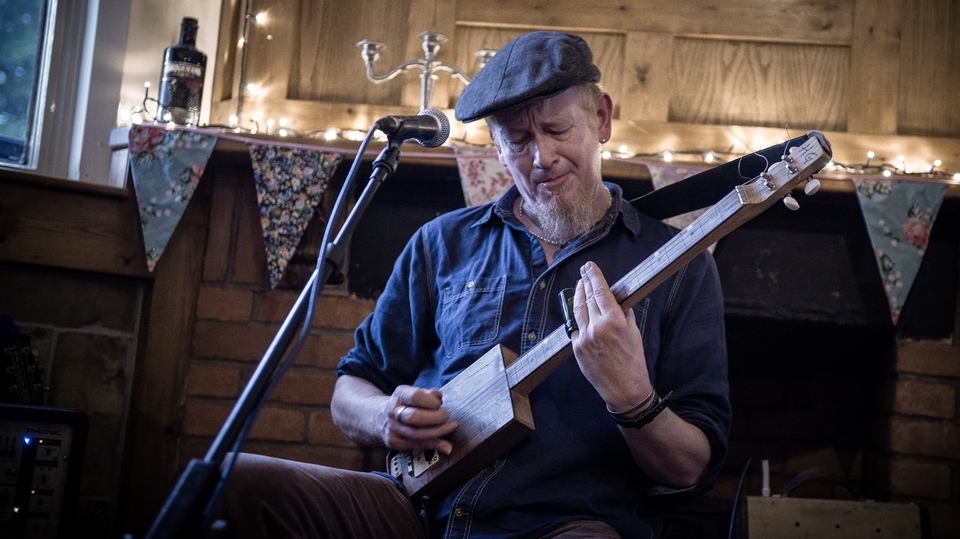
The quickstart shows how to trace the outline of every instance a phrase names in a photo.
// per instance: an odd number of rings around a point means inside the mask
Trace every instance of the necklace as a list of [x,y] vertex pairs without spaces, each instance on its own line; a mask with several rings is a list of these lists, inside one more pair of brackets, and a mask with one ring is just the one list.
[[[528,231],[535,237],[542,242],[557,246],[559,247],[567,243],[551,239],[539,234],[528,227]],[[523,208],[524,210],[524,201],[521,197],[521,201],[518,209],[517,218],[522,222],[524,215]],[[612,195],[608,192],[608,198],[607,211],[612,204]],[[528,220],[533,224],[539,228],[533,220],[528,217]]]
[[[528,231],[538,239],[546,243],[554,245],[559,247],[564,243],[562,242],[547,238],[535,232],[528,227]],[[522,221],[524,215],[523,210],[525,201],[521,200],[517,215],[518,219]],[[529,222],[533,223],[532,218]]]

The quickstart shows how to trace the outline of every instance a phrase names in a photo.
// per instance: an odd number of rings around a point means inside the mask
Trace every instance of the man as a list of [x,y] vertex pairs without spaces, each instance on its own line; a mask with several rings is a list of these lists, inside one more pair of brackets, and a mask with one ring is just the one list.
[[274,517],[257,517],[258,533],[356,537],[655,537],[659,531],[663,506],[690,500],[710,487],[725,457],[730,418],[721,291],[711,256],[700,254],[631,309],[622,309],[607,284],[625,275],[670,238],[674,230],[640,214],[621,198],[619,187],[602,183],[600,149],[611,133],[612,100],[596,86],[601,76],[583,39],[559,32],[532,32],[506,44],[463,92],[456,106],[457,118],[465,122],[486,118],[500,160],[516,184],[496,203],[446,213],[418,230],[398,260],[374,313],[356,330],[356,347],[341,361],[332,406],[333,419],[348,437],[360,444],[452,453],[450,435],[458,427],[444,407],[440,387],[498,343],[522,355],[565,321],[557,295],[562,288],[575,287],[573,310],[577,328],[569,332],[575,358],[562,363],[529,394],[535,430],[507,453],[447,493],[424,500],[411,500],[391,478],[244,455],[238,460],[238,491],[260,490],[256,500],[228,494],[223,504],[236,515],[258,507]]

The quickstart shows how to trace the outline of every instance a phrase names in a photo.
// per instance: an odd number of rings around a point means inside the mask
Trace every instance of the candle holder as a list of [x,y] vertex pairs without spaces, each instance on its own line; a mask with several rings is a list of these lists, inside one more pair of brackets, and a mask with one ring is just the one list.
[[[401,73],[414,69],[419,69],[421,85],[420,94],[420,110],[429,108],[438,71],[446,71],[466,85],[470,83],[470,78],[457,66],[436,60],[441,45],[448,40],[444,35],[431,31],[425,31],[418,35],[422,41],[422,48],[424,52],[424,58],[419,60],[411,60],[391,69],[384,75],[374,75],[374,64],[378,61],[380,54],[386,47],[384,43],[367,39],[360,41],[357,45],[361,50],[361,55],[366,67],[366,77],[373,83],[380,84],[393,79]],[[481,69],[497,51],[493,49],[483,48],[475,53]]]

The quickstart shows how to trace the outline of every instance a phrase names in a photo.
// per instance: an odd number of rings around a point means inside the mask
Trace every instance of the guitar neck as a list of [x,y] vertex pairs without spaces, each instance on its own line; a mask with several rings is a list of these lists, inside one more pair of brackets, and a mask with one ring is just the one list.
[[[687,227],[668,241],[639,265],[611,286],[611,291],[622,308],[630,308],[703,250],[737,226],[731,223],[738,220],[731,218],[744,207],[735,191],[730,193],[705,212]],[[509,387],[526,392],[533,389],[563,361],[569,357],[571,341],[563,327],[558,327],[527,352],[519,357],[505,369]]]
[[[792,187],[827,163],[830,155],[819,135],[810,137],[798,148],[792,149],[789,158],[772,165],[767,172],[735,188],[684,229],[679,232],[640,264],[611,286],[611,291],[622,308],[630,308],[663,282],[677,270],[719,239],[765,210],[788,193]],[[506,367],[507,380],[511,388],[529,392],[562,362],[571,355],[570,339],[562,325],[548,335],[537,345]],[[802,163],[805,168],[801,172],[795,163]]]

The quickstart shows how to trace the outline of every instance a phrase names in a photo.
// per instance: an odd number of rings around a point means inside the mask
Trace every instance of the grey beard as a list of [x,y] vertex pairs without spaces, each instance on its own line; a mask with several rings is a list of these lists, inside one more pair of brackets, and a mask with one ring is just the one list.
[[592,197],[580,197],[571,203],[563,203],[560,197],[553,197],[545,202],[538,202],[534,204],[533,212],[537,219],[539,226],[547,237],[559,241],[565,241],[584,233],[591,228],[595,220]]

